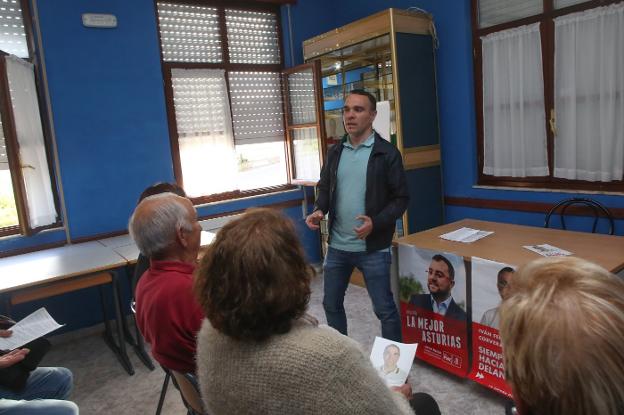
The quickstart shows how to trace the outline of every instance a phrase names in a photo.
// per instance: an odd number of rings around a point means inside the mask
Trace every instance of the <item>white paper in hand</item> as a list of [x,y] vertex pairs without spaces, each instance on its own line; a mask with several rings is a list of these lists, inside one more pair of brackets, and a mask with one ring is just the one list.
[[386,383],[388,387],[395,386],[401,386],[405,383],[413,362],[418,344],[406,344],[393,341],[380,337],[376,337],[370,356],[370,360],[378,374]]
[[7,338],[0,338],[0,350],[12,350],[18,348],[63,326],[58,324],[49,314],[45,308],[40,308],[15,324],[10,328],[12,335]]

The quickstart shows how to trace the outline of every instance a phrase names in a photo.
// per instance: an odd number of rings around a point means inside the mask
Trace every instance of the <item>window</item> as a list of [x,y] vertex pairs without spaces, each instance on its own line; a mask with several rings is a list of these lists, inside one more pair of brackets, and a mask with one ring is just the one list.
[[473,0],[473,36],[477,106],[479,183],[488,185],[624,191],[624,1],[536,0]]
[[44,129],[38,99],[35,66],[30,62],[32,49],[29,45],[24,22],[30,22],[27,11],[22,9],[19,0],[5,0],[0,9],[0,76],[0,236],[19,233],[30,234],[42,229],[57,225],[59,221],[56,205],[56,199],[44,136]]
[[290,134],[285,130],[282,55],[280,47],[279,9],[274,5],[240,7],[200,5],[180,2],[171,3],[157,1],[157,9],[173,159],[177,180],[197,203],[241,197],[287,187],[292,180],[292,167],[289,158]]

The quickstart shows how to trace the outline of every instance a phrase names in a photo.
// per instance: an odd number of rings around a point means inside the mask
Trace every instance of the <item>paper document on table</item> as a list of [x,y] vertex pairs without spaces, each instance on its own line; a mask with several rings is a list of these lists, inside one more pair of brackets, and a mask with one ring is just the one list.
[[0,350],[12,350],[22,346],[42,336],[63,326],[57,323],[49,314],[44,307],[39,309],[10,327],[12,334],[9,338],[0,338]]
[[478,230],[470,228],[463,227],[459,229],[439,236],[439,237],[450,241],[454,241],[466,243],[470,243],[476,241],[489,235],[495,232],[489,231]]
[[548,244],[542,244],[538,245],[523,246],[527,249],[537,253],[543,256],[547,257],[568,256],[573,254],[568,251],[556,247]]

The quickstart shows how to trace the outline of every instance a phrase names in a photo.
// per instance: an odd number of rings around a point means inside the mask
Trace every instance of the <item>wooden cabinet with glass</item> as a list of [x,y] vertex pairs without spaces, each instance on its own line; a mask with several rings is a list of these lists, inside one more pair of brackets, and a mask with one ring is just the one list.
[[326,142],[319,147],[326,148],[336,143],[344,134],[341,112],[345,95],[353,89],[363,89],[373,94],[378,99],[378,116],[386,119],[384,131],[377,130],[380,134],[394,143],[402,153],[408,181],[410,200],[407,212],[397,226],[397,235],[410,234],[443,224],[443,196],[435,70],[435,54],[436,42],[434,25],[430,15],[422,12],[388,9],[303,42],[305,62],[315,62],[320,68],[323,92],[322,97]]

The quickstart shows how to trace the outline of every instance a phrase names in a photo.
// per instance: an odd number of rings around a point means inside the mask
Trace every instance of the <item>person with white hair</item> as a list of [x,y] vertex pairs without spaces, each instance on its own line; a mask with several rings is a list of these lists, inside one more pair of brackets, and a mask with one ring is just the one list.
[[186,198],[170,193],[163,193],[144,198],[136,208],[129,222],[129,231],[143,255],[150,258],[150,266],[138,282],[136,289],[136,316],[137,324],[146,341],[151,344],[151,351],[155,360],[166,368],[187,373],[195,373],[196,336],[205,315],[192,294],[193,276],[200,244],[201,227],[197,219],[197,214],[191,202]]

